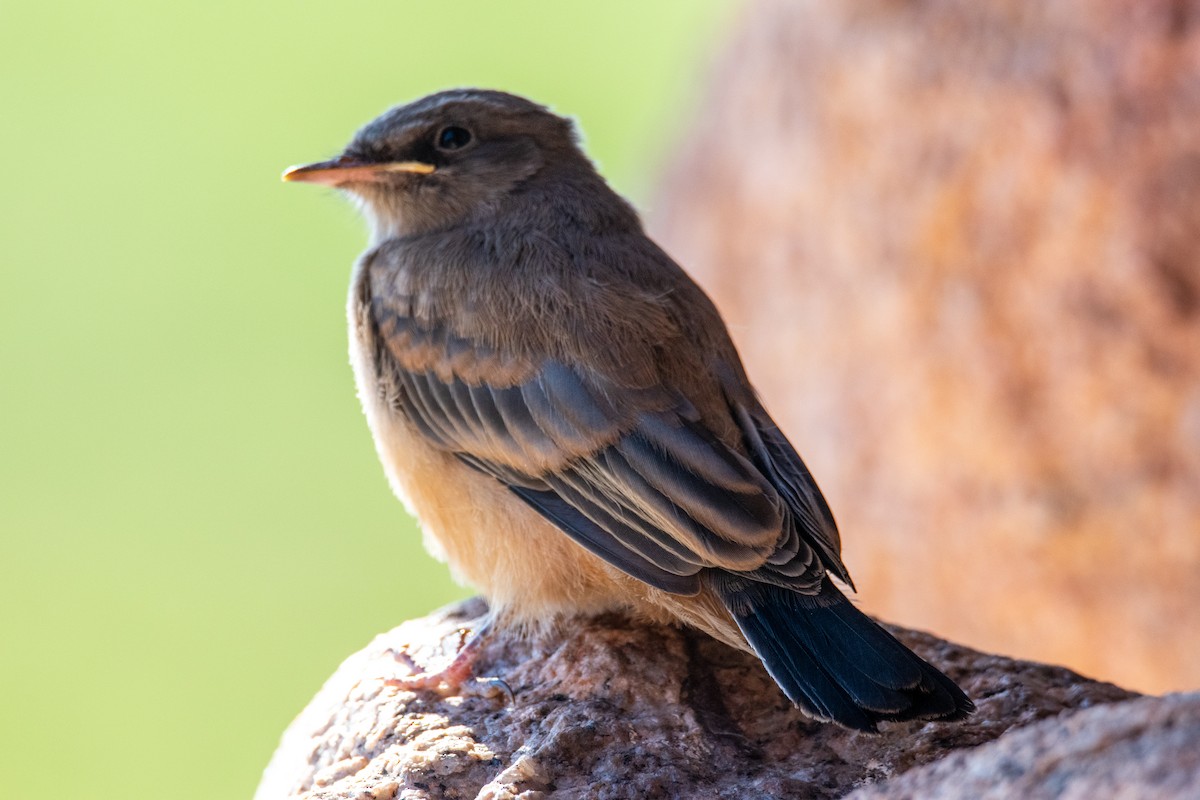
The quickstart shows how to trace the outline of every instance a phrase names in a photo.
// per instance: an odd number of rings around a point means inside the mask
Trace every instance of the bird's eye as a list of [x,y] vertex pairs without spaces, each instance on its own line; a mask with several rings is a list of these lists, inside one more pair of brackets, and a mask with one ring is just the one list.
[[443,129],[438,133],[436,141],[439,149],[446,150],[456,150],[465,146],[471,141],[472,137],[471,132],[461,127],[451,126]]

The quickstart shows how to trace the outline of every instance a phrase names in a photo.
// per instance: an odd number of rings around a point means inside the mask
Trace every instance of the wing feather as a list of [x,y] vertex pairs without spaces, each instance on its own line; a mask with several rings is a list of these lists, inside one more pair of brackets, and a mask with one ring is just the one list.
[[741,442],[722,440],[710,430],[689,398],[662,385],[640,386],[626,376],[609,376],[551,353],[502,356],[443,325],[425,327],[376,298],[371,307],[379,342],[376,367],[393,405],[434,445],[506,484],[515,494],[591,552],[632,576],[671,593],[695,593],[703,570],[720,569],[808,593],[818,591],[826,568],[847,581],[833,520],[802,462],[760,407],[729,403],[729,428],[740,432]]

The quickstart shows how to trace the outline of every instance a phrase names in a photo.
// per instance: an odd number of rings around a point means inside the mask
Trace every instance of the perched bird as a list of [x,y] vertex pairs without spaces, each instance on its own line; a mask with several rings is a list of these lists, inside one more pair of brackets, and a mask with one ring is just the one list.
[[799,455],[760,404],[716,308],[698,286],[644,232],[635,210],[609,187],[582,151],[571,122],[526,99],[493,90],[444,91],[388,111],[361,129],[340,157],[288,170],[283,178],[335,186],[355,200],[371,225],[370,246],[354,266],[348,305],[352,361],[360,395],[380,457],[395,492],[421,521],[427,547],[488,598],[495,624],[532,626],[577,615],[620,610],[645,620],[686,623],[758,656],[787,696],[811,716],[870,731],[882,720],[960,719],[974,708],[961,689],[850,604],[832,578],[852,587],[831,512]]

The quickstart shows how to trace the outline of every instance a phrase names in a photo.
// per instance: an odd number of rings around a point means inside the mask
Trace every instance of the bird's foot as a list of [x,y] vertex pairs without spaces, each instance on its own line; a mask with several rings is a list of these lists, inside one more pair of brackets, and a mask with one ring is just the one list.
[[[460,646],[455,656],[447,665],[436,671],[424,671],[402,677],[386,679],[383,684],[400,691],[433,692],[445,697],[465,693],[468,685],[484,690],[486,696],[504,695],[510,705],[515,701],[515,695],[507,683],[498,677],[474,677],[474,660],[482,649],[484,638],[492,625],[488,622],[472,632],[467,629],[460,629]],[[404,659],[413,669],[418,666],[406,652],[396,653],[397,660]]]

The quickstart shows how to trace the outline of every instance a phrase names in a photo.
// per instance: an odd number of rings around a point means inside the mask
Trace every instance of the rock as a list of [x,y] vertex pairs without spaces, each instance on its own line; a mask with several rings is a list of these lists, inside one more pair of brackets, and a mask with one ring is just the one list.
[[814,471],[843,529],[846,557],[869,610],[981,648],[1059,663],[1149,692],[1200,687],[1196,641],[1180,632],[1200,629],[1200,241],[1200,3],[1195,0],[988,0],[760,0],[744,4],[703,87],[701,112],[672,128],[672,161],[651,216],[650,232],[715,296],[769,409]]
[[1146,698],[1088,709],[1030,725],[977,748],[954,753],[930,765],[917,768],[893,780],[852,792],[846,800],[956,800],[967,796],[979,800],[1022,798],[1088,798],[1135,797],[1141,800],[1191,800],[1200,796],[1200,693],[1154,698]]
[[1059,668],[983,654],[922,633],[891,627],[899,638],[962,685],[980,708],[967,722],[884,724],[879,735],[862,734],[805,718],[783,696],[756,659],[693,631],[634,623],[616,616],[572,622],[533,639],[506,630],[490,634],[476,664],[476,674],[503,680],[513,696],[485,681],[448,696],[395,690],[383,682],[446,662],[462,641],[461,630],[486,611],[482,600],[473,600],[405,624],[381,636],[342,665],[285,734],[256,794],[256,800],[362,798],[421,800],[575,798],[832,798],[940,759],[949,752],[990,743],[1006,731],[1071,710],[1130,699],[1134,693]]

